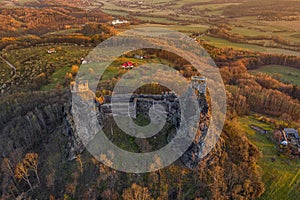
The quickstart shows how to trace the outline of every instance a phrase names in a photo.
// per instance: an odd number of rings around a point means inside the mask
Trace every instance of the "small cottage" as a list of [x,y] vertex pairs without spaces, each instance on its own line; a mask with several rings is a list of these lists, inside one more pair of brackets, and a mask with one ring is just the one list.
[[47,50],[48,54],[55,53],[56,53],[56,52],[55,48],[51,48]]
[[121,67],[123,69],[132,69],[134,66],[132,62],[128,61],[128,62],[123,63]]

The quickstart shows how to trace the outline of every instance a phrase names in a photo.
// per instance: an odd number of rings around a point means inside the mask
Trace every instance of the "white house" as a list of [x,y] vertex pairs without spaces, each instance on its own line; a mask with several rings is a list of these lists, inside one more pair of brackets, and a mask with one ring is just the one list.
[[112,21],[112,25],[122,24],[126,23],[130,23],[126,20],[121,20],[117,19]]
[[46,51],[50,54],[52,53],[56,53],[56,52],[55,48],[51,48]]

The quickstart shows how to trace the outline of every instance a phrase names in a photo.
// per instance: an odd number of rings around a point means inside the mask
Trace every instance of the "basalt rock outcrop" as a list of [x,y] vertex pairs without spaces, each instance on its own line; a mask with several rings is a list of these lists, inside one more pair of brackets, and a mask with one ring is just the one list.
[[[68,102],[64,105],[64,117],[65,133],[68,138],[68,141],[66,145],[65,152],[65,156],[67,160],[71,160],[75,159],[78,154],[82,153],[85,148],[84,145],[91,141],[95,135],[94,132],[95,127],[89,127],[90,124],[98,124],[101,128],[104,122],[103,116],[103,112],[100,105],[95,100],[94,94],[90,90],[85,92],[77,93],[72,95],[72,100]],[[91,119],[95,121],[87,121]],[[94,113],[95,117],[92,116]]]
[[1,99],[0,104],[0,133],[1,137],[0,144],[0,151],[4,156],[17,149],[22,149],[24,150],[33,148],[34,146],[38,146],[43,140],[47,140],[54,131],[62,125],[63,119],[63,103],[66,102],[69,96],[66,91],[55,91],[51,92],[36,92],[15,94]]
[[[129,104],[134,109],[134,113],[131,113],[130,108],[126,107],[128,109],[120,110],[119,114],[124,114],[133,117],[141,115],[145,118],[150,118],[149,113],[151,109],[155,109],[159,104],[163,109],[162,114],[166,115],[166,121],[171,124],[177,129],[179,128],[182,119],[179,99],[175,94],[153,95],[141,95],[133,94],[129,99]],[[68,142],[66,146],[66,158],[69,160],[75,159],[77,154],[80,154],[85,149],[82,140],[84,138],[85,142],[87,142],[93,138],[93,133],[88,133],[88,130],[79,130],[84,128],[75,124],[74,120],[74,116],[79,114],[78,109],[76,112],[72,107],[72,103],[67,103],[64,108],[65,128],[67,137],[68,135]],[[204,145],[203,140],[206,136],[209,118],[208,115],[208,107],[205,95],[200,95],[197,100],[200,110],[199,109],[200,114],[199,129],[193,142],[186,152],[182,155],[181,160],[186,167],[193,169],[197,166],[201,159],[201,153]],[[104,104],[101,105],[85,92],[81,94],[73,94],[73,102],[75,100],[77,104],[82,104],[79,106],[75,106],[83,109],[79,113],[89,113],[96,112],[97,120],[101,127],[105,122],[105,116],[112,114],[112,108],[111,97],[106,96]],[[168,140],[172,140],[173,135],[168,136]],[[90,110],[93,106],[97,110]],[[90,127],[90,129],[94,129],[94,127]],[[74,98],[74,95],[78,96]],[[80,132],[80,137],[78,134]],[[83,118],[85,117],[79,116]],[[85,116],[90,117],[92,116]]]

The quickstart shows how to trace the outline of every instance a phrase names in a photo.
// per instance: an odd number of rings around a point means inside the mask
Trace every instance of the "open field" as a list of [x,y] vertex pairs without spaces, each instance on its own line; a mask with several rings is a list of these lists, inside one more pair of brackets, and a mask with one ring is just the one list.
[[177,23],[173,21],[166,18],[161,17],[157,17],[141,16],[136,16],[136,18],[137,18],[144,21],[148,22],[163,23],[171,24],[175,24]]
[[259,73],[257,72],[266,73],[270,75],[279,74],[282,76],[282,81],[285,82],[291,82],[294,84],[300,85],[300,70],[298,69],[286,66],[276,65],[266,65],[268,66],[263,66],[258,69],[254,70],[250,70],[252,71],[250,72]]
[[[294,17],[294,13],[299,11],[290,0],[287,0],[287,10],[292,10],[295,12],[282,11],[278,8],[273,8],[272,1],[275,4],[282,2],[277,0],[271,0],[267,2],[260,2],[258,7],[256,2],[252,3],[245,1],[238,2],[235,0],[205,0],[201,1],[187,0],[180,0],[176,1],[172,0],[134,1],[123,1],[113,0],[109,1],[101,0],[95,0],[93,5],[87,7],[90,8],[99,8],[101,5],[101,10],[117,18],[121,16],[130,19],[134,18],[142,20],[142,26],[144,23],[159,24],[157,25],[166,24],[171,25],[169,28],[184,32],[188,34],[203,32],[220,25],[224,25],[226,33],[231,34],[230,40],[234,41],[235,33],[246,37],[240,44],[226,42],[220,38],[228,38],[221,35],[215,35],[211,34],[209,39],[212,45],[220,47],[228,45],[234,48],[271,53],[280,53],[296,55],[300,55],[298,52],[294,53],[295,50],[299,50],[300,46],[299,30],[299,19],[293,18],[288,20],[282,19],[274,19],[275,15],[272,9],[278,10],[280,13],[279,17]],[[55,31],[56,29],[49,30],[49,32],[41,32],[42,36],[76,34],[77,29],[70,29]],[[21,16],[17,16],[16,19],[7,18],[17,23],[7,23],[12,25],[12,30],[18,30],[18,27],[14,27],[14,24],[18,24]],[[261,11],[268,19],[257,19]],[[26,1],[35,1],[33,0],[22,0],[17,3],[23,3]],[[275,39],[270,36],[276,36],[281,42]],[[5,22],[2,27],[8,27]],[[255,9],[262,10],[257,12]],[[240,11],[244,9],[245,13]],[[252,39],[248,37],[257,37]],[[251,43],[255,45],[247,45]]]
[[[0,8],[0,57],[0,124],[1,140],[0,199],[205,199],[253,199],[270,200],[300,199],[300,160],[296,156],[296,147],[291,153],[278,147],[272,133],[276,126],[300,127],[298,111],[299,88],[277,84],[262,76],[257,77],[248,74],[265,73],[282,77],[282,81],[300,85],[300,70],[285,66],[293,62],[300,63],[299,59],[290,55],[300,56],[300,22],[300,0],[148,0],[5,0],[10,3],[4,8]],[[96,104],[96,117],[108,139],[123,150],[136,153],[150,152],[163,148],[176,134],[180,109],[187,106],[178,104],[167,94],[162,102],[169,117],[163,128],[155,136],[145,139],[136,138],[127,134],[119,128],[113,117],[123,117],[104,112],[111,96],[117,93],[113,87],[120,83],[120,89],[131,89],[133,85],[145,84],[135,91],[140,94],[161,94],[172,89],[157,84],[176,86],[183,82],[171,72],[175,71],[187,81],[185,85],[195,86],[192,76],[201,76],[191,64],[196,64],[174,53],[155,48],[130,50],[134,41],[125,37],[125,43],[116,51],[121,41],[113,38],[102,50],[93,47],[105,39],[129,29],[144,26],[157,26],[179,31],[194,38],[189,43],[203,44],[221,70],[224,86],[227,90],[227,121],[217,146],[194,170],[190,170],[187,161],[193,161],[197,164],[206,131],[210,124],[211,108],[210,95],[200,95],[197,99],[202,110],[197,129],[192,130],[201,135],[188,150],[192,154],[186,154],[171,165],[159,171],[140,174],[122,172],[109,167],[99,161],[104,159],[114,165],[119,157],[109,150],[93,157],[80,143],[76,109],[72,103],[70,92],[66,92],[72,80],[87,80],[89,85],[74,82],[74,92],[83,98],[78,98],[79,112],[88,111],[87,116],[91,116],[87,104]],[[133,121],[142,128],[149,123],[148,102],[136,105],[137,117]],[[177,40],[162,42],[162,46],[178,44],[184,39],[154,28],[154,35],[162,33]],[[148,164],[152,168],[166,163],[163,157],[157,156],[150,162],[144,162],[144,168]],[[35,166],[29,166],[31,158],[21,159],[30,152],[36,153]],[[155,62],[175,69],[169,72],[163,69],[157,70]],[[251,124],[266,130],[270,133],[259,133],[252,129]],[[128,24],[113,25],[112,20],[128,20]],[[131,70],[121,66],[128,61],[132,62]],[[19,6],[28,1],[39,1],[26,7]],[[127,127],[129,118],[123,118],[120,124]],[[96,97],[89,91],[81,91],[81,88],[94,90],[98,83],[95,93]],[[97,147],[102,144],[92,141],[87,145]],[[152,42],[160,46],[156,39],[150,39],[144,42]],[[283,65],[264,65],[260,63],[279,63]],[[155,100],[144,98],[154,106]],[[210,63],[205,57],[203,68]],[[140,65],[153,64],[141,70]],[[253,68],[262,67],[248,72],[246,68]],[[190,45],[183,45],[182,50],[188,49]],[[150,34],[140,30],[141,35]],[[264,53],[289,55],[266,55]],[[123,51],[123,56],[114,54]],[[134,98],[134,102],[143,100]],[[113,59],[112,64],[106,59]]]
[[37,0],[17,0],[19,1],[15,1],[17,2],[21,5],[25,4],[23,3],[33,2],[37,2]]
[[174,25],[172,26],[168,26],[168,28],[176,30],[183,32],[203,32],[207,31],[209,27],[207,25],[203,25],[191,24],[193,25],[179,26]]
[[0,76],[1,83],[3,83],[10,79],[11,78],[13,74],[13,70],[0,58],[0,70],[1,78]]
[[275,22],[277,23],[270,21],[272,22],[265,22],[266,24],[270,26],[275,26],[276,24],[276,26],[286,30],[295,31],[299,32],[300,30],[300,20],[296,20],[294,21],[283,21]]
[[[40,89],[46,91],[64,85],[65,81],[65,76],[67,72],[71,72],[72,65],[81,66],[81,58],[85,58],[92,49],[91,47],[87,47],[71,45],[54,45],[48,46],[39,46],[21,49],[16,49],[3,52],[3,56],[16,67],[16,75],[13,81],[17,85],[24,85],[24,89],[28,85],[35,82],[39,76],[43,76],[44,81],[43,81]],[[163,63],[167,65],[170,63],[156,57],[152,57],[147,59],[138,59],[130,57],[121,56],[112,63],[105,71],[99,83],[110,81],[114,78],[118,78],[128,70],[118,69],[125,62],[130,61],[137,66],[146,63]],[[12,70],[0,60],[1,72],[3,77],[1,83],[3,83],[11,77]],[[91,64],[86,64],[87,70],[98,69]],[[52,48],[57,52],[49,53],[46,51]],[[87,76],[93,76],[93,74],[87,73]]]
[[73,29],[69,29],[57,31],[51,32],[44,35],[42,36],[57,35],[81,35],[81,34],[76,32],[80,31],[80,29],[75,29],[75,28]]
[[200,5],[192,6],[192,8],[200,10],[211,10],[207,12],[209,12],[219,10],[225,7],[233,5],[237,5],[241,3],[223,3],[219,4],[215,3],[216,4],[212,3],[206,3],[208,4]]
[[200,37],[200,39],[204,39],[204,40],[208,41],[208,43],[214,46],[219,47],[226,47],[230,48],[231,47],[237,49],[245,49],[250,51],[267,52],[267,49],[263,47],[257,45],[249,44],[245,44],[232,42],[228,40],[219,38],[217,38],[209,36],[202,36],[204,37]]
[[[212,0],[205,0],[196,2],[192,0],[180,0],[176,1],[170,0],[161,0],[148,2],[132,1],[122,4],[115,0],[109,2],[98,0],[104,4],[103,11],[116,16],[135,15],[137,12],[136,18],[141,19],[149,23],[155,23],[159,24],[163,23],[174,24],[179,24],[180,28],[176,28],[176,30],[187,32],[198,32],[190,26],[199,25],[207,28],[202,28],[201,31],[205,31],[210,27],[215,26],[215,20],[230,27],[229,33],[236,33],[243,36],[250,37],[257,37],[261,36],[261,38],[275,36],[287,41],[290,44],[300,44],[299,31],[299,20],[273,20],[272,16],[265,15],[271,20],[258,20],[259,11],[255,11],[255,9],[263,10],[260,12],[273,13],[272,6],[276,4],[281,5],[282,2],[273,0],[266,2],[260,2],[257,8],[257,3],[253,3],[246,1],[236,2],[238,1]],[[235,44],[218,40],[220,39],[216,35],[215,38],[208,38],[215,41],[210,44],[222,47],[229,45],[233,48],[277,54],[280,53],[296,55],[300,55],[298,52],[291,51],[294,47],[288,48],[279,45],[275,48],[267,48],[268,42],[261,39],[257,39],[248,41],[258,43],[254,45],[250,45],[245,43]],[[291,1],[286,4],[292,10],[297,10]],[[290,13],[283,11],[282,16],[290,17]],[[288,51],[280,49],[282,48],[289,49]],[[245,13],[240,11],[245,8]],[[246,9],[247,7],[252,8],[252,10]],[[276,10],[281,11],[278,7]],[[185,24],[182,25],[183,20]],[[209,20],[211,18],[214,20]]]
[[245,16],[241,17],[238,17],[231,20],[230,23],[236,26],[240,26],[245,28],[249,28],[263,32],[273,32],[284,31],[288,31],[285,27],[281,27],[279,26],[274,22],[269,22],[267,25],[266,21],[257,20],[257,17],[253,16]]
[[242,34],[240,35],[249,36],[258,36],[266,34],[266,32],[263,32],[259,30],[251,28],[237,27],[233,27],[231,31],[233,33]]
[[225,47],[230,47],[236,49],[242,49],[250,51],[255,51],[265,53],[276,54],[280,54],[291,55],[300,56],[300,52],[276,48],[271,48],[263,47],[258,45],[252,44],[248,44],[232,42],[228,40],[214,37],[208,36],[204,36],[199,38],[208,41],[208,43],[214,46],[222,48]]
[[[287,22],[285,21],[263,21],[259,20],[258,21],[256,17],[246,16],[248,17],[243,17],[235,18],[234,20],[230,20],[229,24],[235,25],[234,26],[230,32],[235,33],[246,36],[277,36],[287,40],[291,42],[300,42],[300,38],[296,36],[298,35],[300,30],[298,29],[299,25],[299,21],[296,20]],[[285,25],[288,23],[290,25]]]
[[[243,117],[239,119],[240,124],[243,129],[247,134],[247,136],[253,144],[255,144],[263,154],[261,159],[259,160],[258,165],[261,169],[262,173],[262,179],[265,184],[266,189],[264,195],[260,198],[265,200],[270,199],[278,200],[285,199],[297,199],[300,195],[300,161],[291,161],[287,158],[281,155],[278,155],[278,148],[276,148],[275,143],[269,138],[271,138],[270,134],[266,135],[256,132],[249,127],[249,125],[253,124],[261,127],[267,130],[272,130],[271,126],[265,123],[258,121],[253,117],[249,116],[247,117]],[[271,158],[275,158],[275,161],[273,163]]]
[[298,39],[300,39],[300,33],[298,34],[293,34],[290,36]]
[[71,68],[68,66],[64,66],[66,67],[63,67],[55,71],[49,78],[49,82],[48,84],[41,87],[41,90],[44,91],[48,91],[55,88],[58,84],[63,84],[64,82],[64,78],[67,72],[69,72]]
[[[72,65],[79,65],[81,61],[80,60],[81,58],[86,56],[91,49],[86,47],[77,46],[55,45],[49,46],[40,46],[21,49],[17,49],[8,51],[3,53],[3,56],[16,67],[16,77],[15,84],[27,84],[33,81],[38,76],[43,73],[51,75],[48,77],[49,85],[42,87],[42,90],[46,90],[53,89],[57,84],[61,84],[63,83],[66,72],[70,71]],[[56,52],[50,54],[46,51],[51,48],[55,48]],[[6,75],[7,76],[11,73],[8,71]]]
[[106,9],[102,11],[106,12],[105,13],[116,16],[127,16],[130,14],[128,13],[123,11],[115,10]]
[[[143,27],[156,27],[170,29],[174,30],[188,34],[194,33],[194,32],[198,33],[202,33],[208,30],[209,27],[205,25],[200,25],[194,24],[182,26],[180,25],[167,25],[151,23],[146,23],[148,24],[143,24]],[[130,28],[137,28],[141,27],[141,25],[131,25]]]

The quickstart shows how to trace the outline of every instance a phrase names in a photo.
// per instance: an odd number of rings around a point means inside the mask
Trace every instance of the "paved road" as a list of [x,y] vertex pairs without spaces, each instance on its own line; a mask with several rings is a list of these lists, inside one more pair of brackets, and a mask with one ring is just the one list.
[[0,59],[2,59],[13,71],[14,69],[14,73],[16,73],[16,67],[9,62],[1,56],[0,55]]

